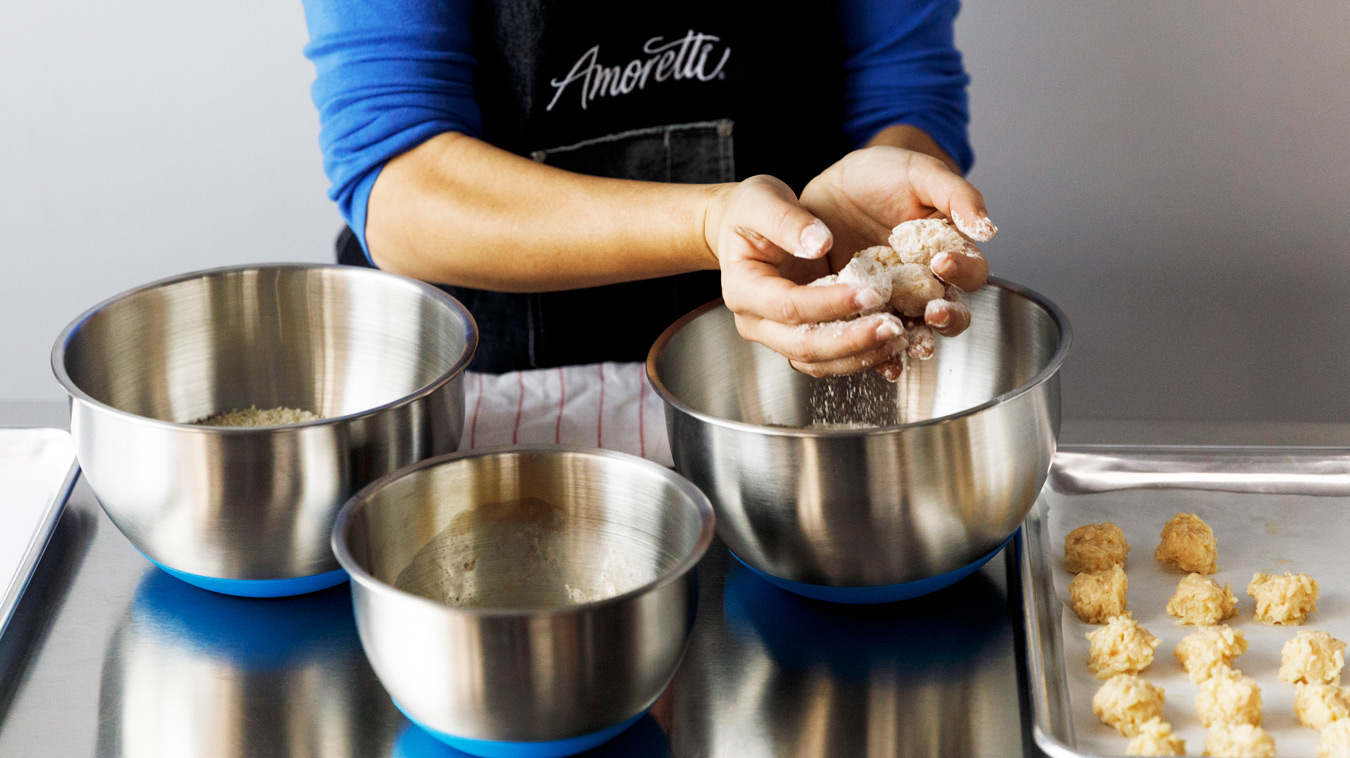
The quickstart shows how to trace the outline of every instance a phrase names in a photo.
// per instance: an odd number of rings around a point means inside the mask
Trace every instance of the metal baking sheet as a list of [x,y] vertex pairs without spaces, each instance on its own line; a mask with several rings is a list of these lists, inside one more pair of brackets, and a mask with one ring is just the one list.
[[[1239,616],[1225,622],[1245,633],[1250,647],[1235,665],[1260,683],[1263,701],[1263,727],[1275,737],[1278,754],[1285,758],[1314,758],[1318,734],[1297,724],[1293,708],[1294,686],[1277,680],[1282,645],[1300,628],[1326,631],[1339,639],[1350,639],[1350,449],[1333,448],[1112,447],[1086,446],[1060,449],[1046,487],[1024,525],[1021,569],[1033,735],[1038,746],[1051,757],[1123,755],[1128,741],[1094,717],[1090,701],[1100,683],[1088,669],[1086,633],[1097,627],[1079,622],[1068,602],[1070,575],[1062,565],[1064,536],[1077,526],[1111,520],[1121,527],[1131,548],[1125,569],[1129,578],[1128,608],[1137,620],[1162,641],[1143,676],[1166,691],[1164,715],[1187,744],[1188,755],[1202,754],[1205,732],[1194,712],[1198,686],[1191,683],[1172,654],[1179,640],[1191,631],[1166,614],[1165,605],[1183,574],[1166,569],[1152,557],[1164,522],[1178,512],[1195,512],[1214,528],[1219,550],[1217,581],[1231,583],[1238,600]],[[1320,584],[1319,608],[1303,627],[1272,626],[1253,621],[1254,602],[1244,591],[1254,572],[1282,573],[1286,571],[1310,573]]]
[[44,550],[78,475],[74,444],[68,432],[59,429],[0,427],[0,587],[5,588],[0,598],[0,636],[2,636]]

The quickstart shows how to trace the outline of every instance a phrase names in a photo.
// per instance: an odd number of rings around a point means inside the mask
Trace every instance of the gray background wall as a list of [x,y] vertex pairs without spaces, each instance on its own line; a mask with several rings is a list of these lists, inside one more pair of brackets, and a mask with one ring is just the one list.
[[[1078,342],[1063,375],[1067,414],[1074,417],[1350,420],[1342,379],[1350,366],[1350,151],[1350,4],[1335,0],[1290,4],[1237,0],[1107,3],[968,0],[957,30],[971,74],[977,166],[971,178],[985,191],[1002,233],[988,248],[994,273],[1041,290],[1071,314]],[[0,399],[56,399],[62,396],[46,365],[51,340],[67,321],[89,305],[135,284],[187,270],[247,261],[328,259],[339,218],[326,199],[308,87],[314,70],[299,54],[306,37],[299,2],[270,0],[129,0],[114,4],[7,3],[0,13],[0,248],[6,270],[0,277]]]

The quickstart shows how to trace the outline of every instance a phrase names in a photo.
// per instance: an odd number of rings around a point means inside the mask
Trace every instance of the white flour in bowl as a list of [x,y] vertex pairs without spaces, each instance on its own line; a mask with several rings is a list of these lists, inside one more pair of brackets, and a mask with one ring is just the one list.
[[321,420],[321,416],[308,410],[279,407],[267,409],[258,409],[255,405],[244,410],[236,409],[218,413],[189,422],[194,425],[216,427],[248,427],[271,426],[305,423]]

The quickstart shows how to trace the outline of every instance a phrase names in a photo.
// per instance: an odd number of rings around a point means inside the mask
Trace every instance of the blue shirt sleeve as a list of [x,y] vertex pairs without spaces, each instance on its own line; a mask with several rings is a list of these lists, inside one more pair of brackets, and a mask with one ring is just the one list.
[[969,79],[954,43],[954,24],[959,8],[959,0],[844,0],[838,5],[845,52],[843,73],[845,98],[844,135],[858,148],[884,127],[904,123],[922,129],[965,170],[969,171],[974,159],[967,132],[969,117],[966,89]]
[[331,183],[330,194],[369,257],[365,236],[366,212],[370,192],[384,163],[441,132],[456,131],[479,137],[482,131],[482,116],[475,97],[470,0],[303,0],[310,38],[304,54],[316,65],[317,77],[310,92],[320,115],[320,143],[324,157],[324,169]]

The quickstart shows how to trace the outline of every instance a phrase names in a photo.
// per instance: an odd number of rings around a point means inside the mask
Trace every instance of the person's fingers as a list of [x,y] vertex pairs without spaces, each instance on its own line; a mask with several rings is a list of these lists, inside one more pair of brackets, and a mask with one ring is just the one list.
[[727,307],[739,316],[749,316],[791,326],[836,321],[881,306],[886,300],[875,289],[854,284],[841,284],[815,287],[800,285],[782,277],[775,267],[763,261],[744,259],[728,263],[722,274],[722,291]]
[[[800,205],[796,196],[788,186],[778,179],[768,176],[756,176],[744,181],[739,189],[735,202],[723,220],[727,233],[741,237],[757,251],[767,254],[769,245],[799,258],[814,259],[824,256],[832,246],[833,237],[828,227],[810,212]],[[766,258],[775,263],[782,262],[780,257],[770,255]]]
[[975,187],[941,161],[931,156],[916,154],[909,163],[908,178],[920,202],[951,218],[958,230],[972,239],[979,241],[988,241],[996,234],[997,228],[990,219],[983,196]]
[[898,381],[904,373],[904,355],[897,355],[883,363],[876,365],[875,370],[883,376],[888,381],[893,383]]
[[836,360],[809,363],[797,361],[790,361],[793,368],[815,378],[853,374],[863,370],[889,364],[896,361],[900,361],[906,348],[906,342],[902,339],[872,349],[863,353]]
[[944,251],[933,257],[929,267],[935,275],[944,282],[967,292],[972,292],[982,287],[988,279],[988,263],[983,254],[972,244],[968,244],[964,250],[959,252]]
[[925,323],[938,334],[945,337],[955,337],[967,329],[970,323],[970,310],[965,304],[953,302],[943,299],[931,301],[927,304],[924,317]]
[[738,329],[743,337],[765,345],[794,361],[806,364],[829,362],[858,356],[888,345],[905,340],[905,329],[899,319],[889,314],[877,314],[845,322],[791,326],[765,319],[737,316]]
[[935,349],[935,339],[932,329],[925,324],[920,324],[909,330],[909,343],[906,349],[909,355],[918,359],[925,360],[932,357]]

